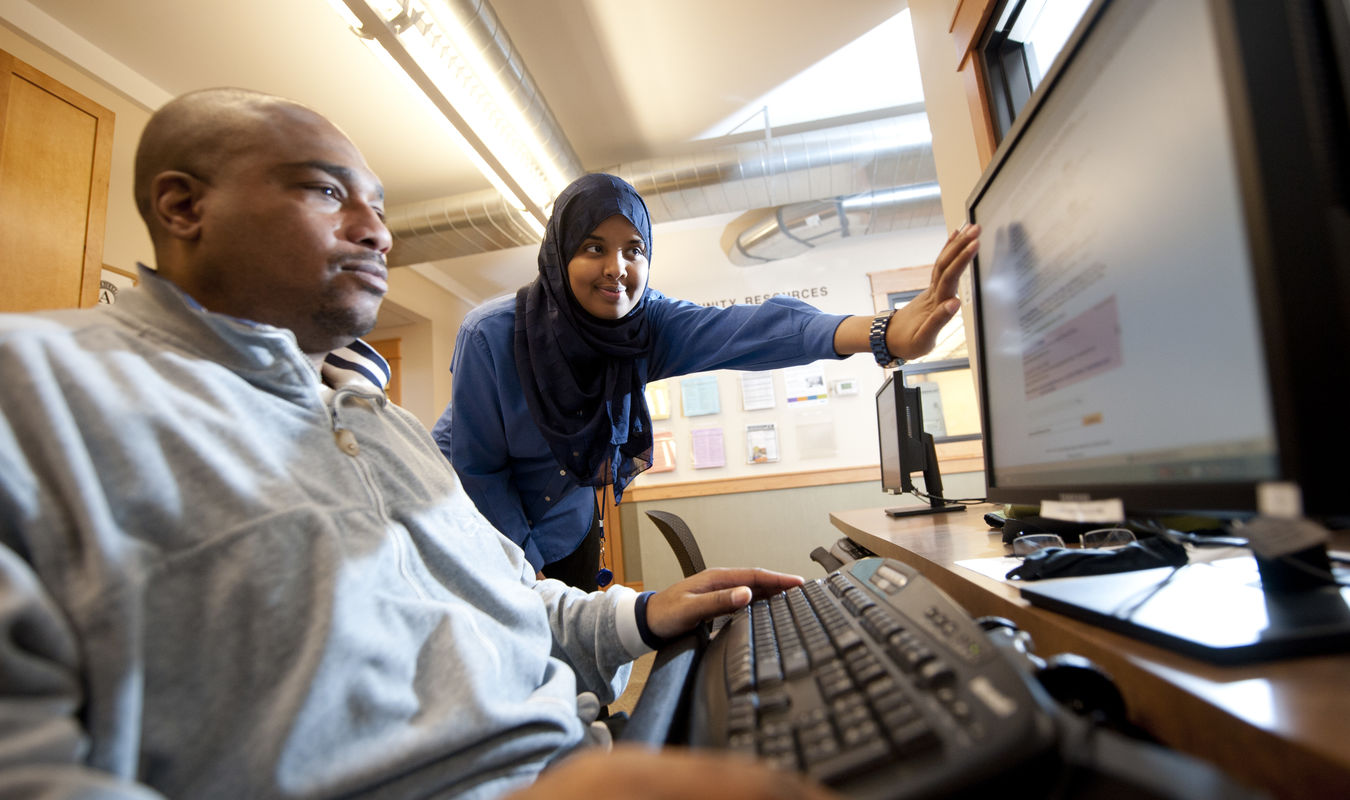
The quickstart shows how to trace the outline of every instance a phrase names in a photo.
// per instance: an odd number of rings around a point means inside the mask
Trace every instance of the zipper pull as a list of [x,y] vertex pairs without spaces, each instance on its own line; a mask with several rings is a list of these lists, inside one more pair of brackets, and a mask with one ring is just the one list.
[[360,454],[360,447],[355,436],[349,429],[343,428],[337,428],[334,432],[336,442],[339,448],[348,455],[354,457]]

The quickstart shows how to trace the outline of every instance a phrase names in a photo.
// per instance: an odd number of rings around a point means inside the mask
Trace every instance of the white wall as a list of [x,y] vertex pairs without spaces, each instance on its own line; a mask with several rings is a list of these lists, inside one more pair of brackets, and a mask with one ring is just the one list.
[[982,173],[975,137],[975,130],[963,80],[957,71],[958,55],[950,29],[959,0],[909,0],[927,115],[933,136],[933,147],[945,218],[949,228],[954,229],[965,222],[965,201]]
[[400,315],[413,318],[414,323],[392,327],[378,328],[365,338],[372,340],[397,337],[401,340],[402,390],[401,405],[416,416],[429,431],[450,400],[451,378],[449,367],[458,327],[472,305],[439,287],[409,267],[397,267],[390,270],[387,303],[394,303],[405,313]]

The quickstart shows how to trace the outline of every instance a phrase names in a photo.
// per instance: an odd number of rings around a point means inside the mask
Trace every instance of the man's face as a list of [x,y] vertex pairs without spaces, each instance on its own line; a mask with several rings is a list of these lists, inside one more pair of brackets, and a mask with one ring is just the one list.
[[199,202],[201,226],[194,297],[210,310],[293,330],[304,353],[319,354],[347,344],[372,329],[387,286],[385,255],[393,242],[383,222],[383,189],[355,146],[327,121],[303,109],[291,108],[272,113],[272,122],[261,129],[241,155],[232,158],[210,180]]

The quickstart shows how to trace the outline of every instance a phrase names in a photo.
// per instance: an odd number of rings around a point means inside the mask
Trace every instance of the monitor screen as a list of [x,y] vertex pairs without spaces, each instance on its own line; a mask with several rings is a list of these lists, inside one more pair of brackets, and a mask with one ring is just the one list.
[[[970,219],[983,227],[973,274],[989,499],[1033,504],[1048,499],[1119,498],[1138,510],[1253,511],[1266,487],[1296,487],[1312,465],[1332,463],[1295,450],[1294,426],[1281,426],[1297,400],[1291,393],[1316,391],[1312,384],[1295,385],[1282,361],[1293,341],[1314,342],[1320,356],[1345,356],[1342,326],[1320,343],[1288,316],[1292,303],[1266,291],[1277,262],[1270,256],[1272,227],[1252,217],[1265,207],[1252,197],[1267,166],[1242,123],[1252,97],[1233,88],[1240,82],[1242,47],[1225,39],[1224,2],[1096,2],[1003,143],[967,204]],[[1331,263],[1306,267],[1334,282],[1347,261],[1343,252],[1326,252]],[[1309,307],[1341,302],[1345,295],[1301,298]]]

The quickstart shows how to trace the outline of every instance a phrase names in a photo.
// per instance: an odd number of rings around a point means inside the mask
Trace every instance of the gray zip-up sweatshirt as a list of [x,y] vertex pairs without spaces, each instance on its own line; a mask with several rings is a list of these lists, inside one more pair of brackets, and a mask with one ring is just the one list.
[[0,316],[0,797],[163,796],[179,798],[490,797],[529,782],[546,764],[586,739],[575,695],[592,690],[606,703],[623,689],[631,658],[643,651],[633,618],[633,591],[620,587],[591,596],[553,581],[536,582],[521,550],[483,520],[419,421],[374,391],[325,387],[289,332],[198,311],[173,285],[143,270],[142,285],[100,310]]

